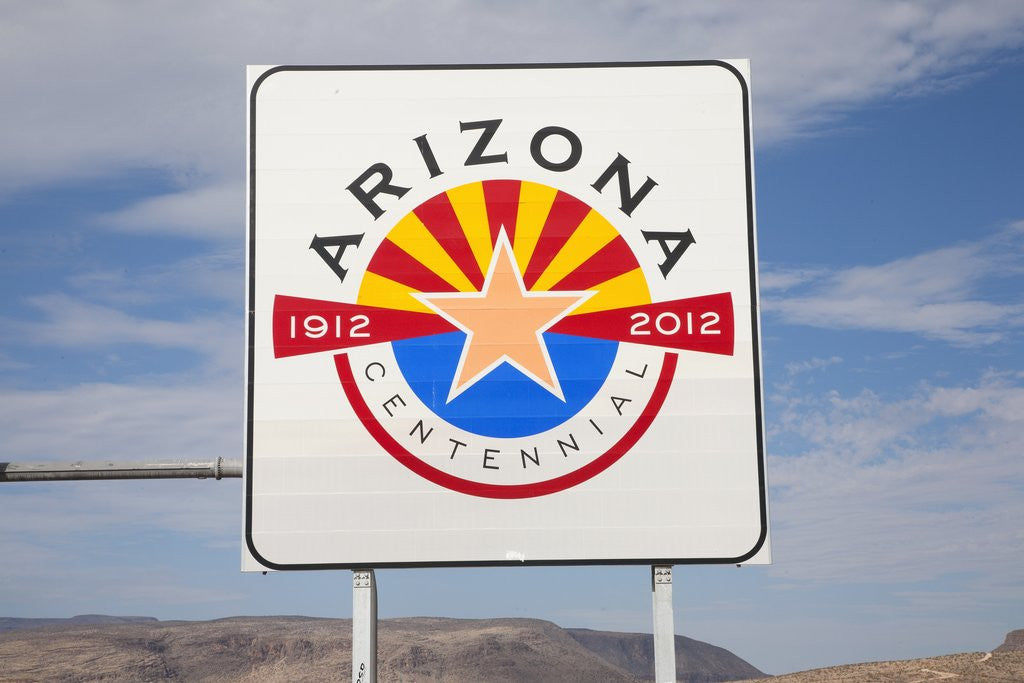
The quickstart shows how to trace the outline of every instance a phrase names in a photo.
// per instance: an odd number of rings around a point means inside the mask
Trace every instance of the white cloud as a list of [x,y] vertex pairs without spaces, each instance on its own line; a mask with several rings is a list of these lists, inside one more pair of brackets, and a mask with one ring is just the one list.
[[216,240],[233,239],[240,240],[245,233],[244,188],[240,181],[193,188],[179,192],[148,198],[130,206],[116,211],[98,216],[96,220],[99,225],[121,231],[134,233],[159,232],[182,236]]
[[68,277],[68,283],[80,296],[109,305],[129,307],[169,302],[200,302],[205,305],[217,302],[233,304],[241,311],[244,292],[243,254],[240,249],[220,251],[209,251],[165,264],[142,268],[85,271],[72,274]]
[[769,269],[765,269],[758,273],[760,292],[773,292],[779,290],[786,290],[815,280],[827,274],[827,269],[799,269],[774,267]]
[[[500,4],[453,0],[444,3],[324,1],[294,6],[238,1],[182,7],[109,1],[70,4],[8,3],[0,13],[0,57],[20,67],[0,73],[0,87],[7,95],[0,138],[0,185],[9,189],[142,167],[167,170],[178,175],[185,192],[113,217],[126,228],[143,223],[181,229],[181,219],[198,231],[195,212],[204,206],[214,208],[201,222],[221,230],[238,219],[220,206],[242,173],[244,151],[244,63],[309,63],[344,64],[460,62],[579,61],[750,57],[753,61],[756,138],[763,143],[807,133],[849,109],[886,95],[937,86],[982,66],[998,49],[1019,46],[1024,38],[1024,5],[1013,0],[983,2],[898,2],[867,0],[854,4],[725,1],[705,4],[619,0],[551,4],[537,0]],[[177,222],[159,214],[163,209],[179,217]]]
[[[223,566],[205,582],[196,578],[209,564],[223,563],[217,549],[229,544],[237,550],[241,493],[239,480],[68,482],[11,484],[0,486],[0,500],[5,514],[0,517],[0,555],[6,559],[0,579],[0,601],[11,614],[67,616],[84,612],[152,614],[186,606],[224,614],[225,602],[239,599],[232,573]],[[187,553],[169,565],[165,554],[182,537],[187,538]]]
[[988,344],[1005,339],[1024,325],[1024,304],[1018,287],[1008,296],[996,296],[987,286],[993,279],[1018,277],[1024,266],[1020,248],[1024,233],[1015,226],[991,238],[939,249],[873,266],[859,266],[833,271],[782,271],[778,277],[769,279],[776,287],[762,302],[765,311],[777,315],[785,322],[828,328],[874,330],[912,333],[965,346]]
[[836,356],[832,356],[828,358],[823,358],[815,357],[804,361],[787,363],[785,367],[788,374],[793,375],[825,368],[842,362],[842,358]]
[[139,344],[156,348],[185,350],[197,353],[214,367],[235,369],[239,366],[238,350],[242,348],[242,315],[202,315],[179,321],[133,315],[117,308],[93,303],[60,292],[29,297],[28,303],[42,314],[42,321],[4,320],[4,337],[18,342],[72,348],[100,348],[124,344]]
[[58,461],[111,459],[124,461],[146,459],[190,459],[241,458],[242,390],[240,381],[235,377],[202,380],[190,378],[174,380],[162,376],[159,380],[131,385],[88,383],[59,389],[35,390],[11,388],[0,389],[0,400],[5,407],[0,413],[0,452],[5,460],[15,461],[32,460]]
[[834,391],[824,396],[784,397],[774,442],[786,444],[794,437],[807,446],[770,458],[769,472],[772,495],[774,572],[782,576],[807,580],[887,583],[928,581],[959,572],[976,573],[980,578],[972,582],[980,595],[990,583],[1010,583],[1021,592],[1019,574],[1012,571],[1024,549],[1024,530],[1006,520],[1024,519],[1024,478],[1018,460],[1024,449],[1024,387],[1019,376],[990,373],[973,386],[927,386],[900,400],[886,400],[868,390],[849,398]]
[[29,364],[16,360],[12,356],[6,352],[0,350],[0,371],[20,370],[30,368]]

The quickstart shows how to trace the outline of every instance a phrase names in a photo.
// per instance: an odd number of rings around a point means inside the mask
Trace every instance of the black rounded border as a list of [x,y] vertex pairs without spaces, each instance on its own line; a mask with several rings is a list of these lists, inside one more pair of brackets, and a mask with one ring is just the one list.
[[752,146],[750,120],[750,95],[746,80],[736,67],[722,60],[690,60],[683,61],[546,63],[376,65],[285,65],[269,68],[255,80],[249,93],[248,146],[248,190],[249,196],[247,317],[246,363],[245,506],[244,540],[250,555],[266,568],[283,571],[358,569],[371,566],[367,563],[281,564],[265,559],[256,548],[252,536],[252,451],[254,387],[255,280],[256,242],[255,233],[256,217],[255,182],[256,136],[255,132],[257,91],[264,81],[274,74],[286,71],[405,71],[571,69],[712,66],[728,70],[740,84],[743,108],[746,206],[749,275],[756,425],[757,461],[759,488],[760,534],[753,547],[741,556],[720,558],[678,558],[492,561],[415,562],[372,564],[373,568],[479,567],[526,566],[669,565],[706,564],[739,564],[755,556],[763,547],[768,535],[767,499],[765,467],[760,335],[754,214]]

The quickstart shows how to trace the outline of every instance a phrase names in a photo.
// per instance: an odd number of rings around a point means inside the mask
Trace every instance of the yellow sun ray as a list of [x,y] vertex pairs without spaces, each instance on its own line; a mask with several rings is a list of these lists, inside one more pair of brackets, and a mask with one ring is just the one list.
[[482,274],[486,273],[493,253],[486,202],[482,182],[477,182],[460,186],[447,191],[447,195],[465,235]]
[[414,213],[409,213],[388,233],[387,238],[408,254],[412,255],[421,263],[459,291],[475,291],[475,287]]
[[592,287],[597,293],[569,314],[570,316],[579,314],[625,307],[650,303],[650,296],[645,277],[642,271],[639,267]]
[[420,312],[433,313],[431,309],[413,297],[411,293],[418,292],[418,290],[369,271],[364,274],[357,299],[359,304],[383,308]]
[[544,185],[523,181],[520,190],[518,215],[514,238],[513,251],[521,273],[525,271],[535,248],[539,237],[557,193],[556,189]]
[[547,291],[567,275],[573,272],[588,259],[617,236],[618,232],[612,225],[595,211],[591,210],[580,224],[532,287],[533,291]]

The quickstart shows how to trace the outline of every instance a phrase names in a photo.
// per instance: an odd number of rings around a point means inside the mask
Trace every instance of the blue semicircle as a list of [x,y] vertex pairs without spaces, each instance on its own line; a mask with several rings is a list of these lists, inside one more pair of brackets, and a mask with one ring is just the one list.
[[401,372],[417,397],[443,420],[466,431],[483,436],[509,438],[533,435],[556,427],[575,415],[588,404],[607,379],[618,349],[618,342],[551,333],[543,335],[556,374],[565,397],[564,402],[506,361],[450,402],[446,401],[466,337],[462,331],[391,342]]

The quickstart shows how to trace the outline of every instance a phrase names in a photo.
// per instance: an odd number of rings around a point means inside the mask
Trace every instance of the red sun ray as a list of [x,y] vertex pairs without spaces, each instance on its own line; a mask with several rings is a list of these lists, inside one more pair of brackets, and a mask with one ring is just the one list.
[[371,272],[412,288],[417,291],[436,292],[455,291],[455,288],[423,264],[386,238],[373,256],[367,268]]
[[521,181],[515,180],[489,180],[482,183],[487,211],[491,241],[492,245],[496,243],[500,229],[504,227],[509,239],[510,244],[514,244],[515,230],[517,219]]
[[591,210],[589,206],[568,194],[559,191],[555,198],[523,277],[525,286],[530,290],[558,252],[565,244]]
[[552,287],[551,290],[583,291],[596,288],[599,284],[637,268],[639,265],[632,251],[621,235],[616,237]]
[[478,291],[483,284],[484,278],[461,225],[446,193],[441,193],[422,204],[414,210],[415,214],[441,246],[449,255]]

